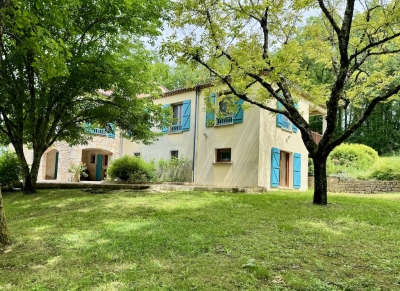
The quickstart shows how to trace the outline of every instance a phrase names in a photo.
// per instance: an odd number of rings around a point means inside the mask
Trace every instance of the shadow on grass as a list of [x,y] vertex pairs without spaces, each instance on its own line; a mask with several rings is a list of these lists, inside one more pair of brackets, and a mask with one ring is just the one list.
[[310,201],[310,194],[277,194],[255,195],[200,193],[183,193],[153,194],[125,192],[97,195],[74,191],[41,191],[37,197],[21,197],[6,195],[5,199],[10,227],[15,242],[12,252],[1,255],[0,267],[6,275],[0,277],[0,287],[10,286],[7,290],[27,290],[40,286],[48,290],[217,290],[320,290],[357,290],[372,289],[391,290],[397,288],[398,279],[393,278],[393,272],[399,269],[400,263],[399,254],[393,256],[393,250],[400,238],[398,215],[399,203],[392,204],[382,201],[372,203],[366,200],[339,198],[327,208],[313,206]]

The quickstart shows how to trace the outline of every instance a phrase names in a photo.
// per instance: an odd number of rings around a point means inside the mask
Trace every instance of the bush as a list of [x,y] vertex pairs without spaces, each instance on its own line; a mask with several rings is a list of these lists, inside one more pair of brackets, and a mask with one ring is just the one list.
[[157,171],[159,181],[178,182],[190,182],[192,179],[192,165],[191,160],[184,157],[178,158],[172,158],[168,160],[161,159],[158,163],[158,167]]
[[376,163],[369,177],[370,178],[380,180],[400,180],[400,158],[396,157],[392,157],[388,158],[381,158],[378,163]]
[[148,182],[154,180],[156,171],[154,165],[150,163],[145,162],[142,158],[138,157],[125,155],[123,157],[113,160],[110,164],[107,170],[107,174],[109,178],[113,180],[118,179],[125,181],[138,182]]
[[0,158],[0,184],[12,186],[12,185],[20,180],[22,176],[22,173],[18,158],[17,157],[15,153],[16,152],[9,151],[5,151],[1,153]]
[[327,174],[333,174],[350,172],[363,169],[365,170],[372,166],[376,162],[378,158],[378,153],[372,148],[362,144],[341,144],[332,151],[328,158],[327,165]]
[[312,177],[313,175],[314,177],[314,166],[313,161],[310,157],[308,160],[308,176]]

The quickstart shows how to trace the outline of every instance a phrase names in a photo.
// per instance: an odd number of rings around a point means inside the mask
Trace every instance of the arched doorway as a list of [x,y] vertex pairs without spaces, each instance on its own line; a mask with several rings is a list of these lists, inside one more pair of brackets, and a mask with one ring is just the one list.
[[82,162],[86,164],[88,177],[82,179],[82,180],[95,181],[100,181],[106,179],[106,171],[112,156],[112,152],[105,150],[97,148],[92,148],[88,149],[82,149]]
[[43,157],[45,161],[45,166],[42,173],[44,179],[47,180],[56,180],[57,178],[58,172],[59,152],[58,150],[54,149],[50,149],[44,153]]

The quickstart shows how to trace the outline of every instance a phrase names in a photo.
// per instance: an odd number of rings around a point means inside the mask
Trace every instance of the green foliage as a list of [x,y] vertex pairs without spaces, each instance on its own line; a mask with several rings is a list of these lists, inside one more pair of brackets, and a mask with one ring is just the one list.
[[[56,141],[65,141],[72,145],[87,143],[91,136],[83,124],[87,122],[98,125],[109,133],[113,131],[111,123],[126,137],[139,141],[150,142],[160,135],[151,129],[155,127],[162,128],[162,107],[154,104],[150,98],[137,98],[138,94],[158,95],[160,91],[154,81],[152,64],[153,58],[147,50],[144,42],[145,38],[151,42],[160,34],[163,21],[167,18],[168,0],[148,0],[143,2],[119,0],[89,0],[81,1],[59,0],[1,1],[0,6],[0,92],[0,104],[8,104],[0,107],[0,116],[7,117],[0,120],[0,143],[12,143],[21,162],[22,169],[25,177],[36,177],[41,155]],[[26,162],[22,149],[26,144],[32,147],[34,158],[30,168]],[[30,171],[37,171],[30,175]]]
[[314,176],[314,166],[313,161],[310,157],[308,160],[308,176]]
[[400,158],[398,157],[392,157],[388,158],[380,158],[378,162],[375,164],[369,177],[370,178],[380,180],[400,180]]
[[196,64],[179,64],[172,66],[167,63],[158,62],[154,66],[154,70],[157,72],[155,80],[162,85],[170,90],[181,88],[189,88],[194,86],[197,84],[201,84],[209,81],[210,77],[209,73],[202,67]]
[[0,158],[0,184],[11,185],[14,183],[18,182],[21,178],[21,169],[19,161],[15,153],[16,152],[9,151],[5,151],[1,153]]
[[157,166],[157,173],[159,181],[174,182],[192,182],[192,161],[184,157],[180,157],[178,158],[172,158],[168,160],[162,159],[158,161]]
[[373,149],[365,145],[359,144],[348,144],[344,143],[334,149],[329,156],[327,162],[327,174],[334,174],[338,173],[349,172],[354,170],[367,169],[373,165],[377,161],[378,157],[377,152]]
[[86,164],[81,162],[81,163],[76,164],[72,163],[66,172],[71,173],[74,175],[81,175],[85,177],[88,177],[87,171],[87,167]]
[[155,168],[152,163],[148,163],[139,157],[125,155],[125,156],[113,160],[108,167],[107,172],[109,179],[119,179],[124,181],[139,182],[148,182],[154,180],[155,176]]

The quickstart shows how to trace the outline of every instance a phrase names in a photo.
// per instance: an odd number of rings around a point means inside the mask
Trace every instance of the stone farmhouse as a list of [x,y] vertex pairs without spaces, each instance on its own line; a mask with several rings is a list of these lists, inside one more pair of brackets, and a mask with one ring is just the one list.
[[[72,163],[86,163],[88,170],[87,180],[100,181],[105,178],[108,165],[111,159],[126,155],[142,156],[145,160],[179,157],[186,157],[192,161],[192,182],[197,185],[204,185],[226,187],[260,187],[268,189],[281,188],[307,190],[307,182],[308,154],[298,130],[285,116],[272,114],[255,106],[249,106],[238,100],[234,114],[226,114],[227,104],[219,94],[213,93],[208,85],[165,92],[161,98],[152,101],[166,108],[170,106],[175,121],[171,127],[162,129],[164,135],[150,145],[146,145],[121,138],[117,129],[114,134],[107,134],[104,129],[98,128],[92,129],[93,139],[86,145],[70,147],[64,142],[57,142],[43,155],[39,171],[39,180],[56,180],[62,182],[71,181],[71,175],[66,171]],[[327,112],[323,108],[303,99],[298,102],[298,108],[307,121],[311,115],[323,115]],[[207,98],[217,109],[215,114],[205,111]],[[32,153],[26,149],[28,163]],[[315,139],[320,137],[316,132]]]

